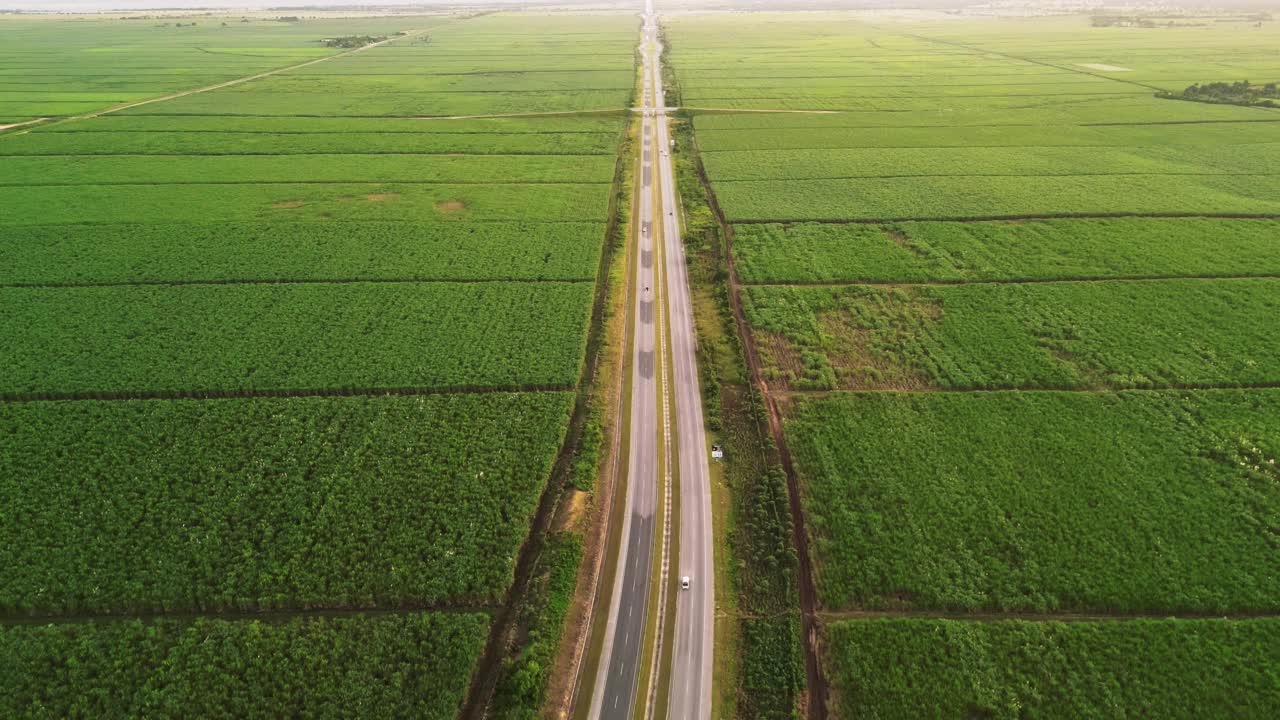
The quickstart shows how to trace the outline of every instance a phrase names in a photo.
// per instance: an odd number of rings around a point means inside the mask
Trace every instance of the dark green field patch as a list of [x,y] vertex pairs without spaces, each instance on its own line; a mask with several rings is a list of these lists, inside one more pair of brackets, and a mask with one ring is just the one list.
[[826,608],[905,608],[969,610],[1174,613],[1276,612],[1280,601],[1280,390],[1224,390],[1115,393],[847,393],[798,403],[787,422],[787,432],[803,487],[818,569],[818,594]]
[[935,620],[852,621],[835,623],[827,629],[835,717],[914,720],[923,717],[943,719],[1086,718],[1148,717],[1190,719],[1225,715],[1263,720],[1280,714],[1280,693],[1272,671],[1280,659],[1280,620],[1149,620],[1114,622],[1017,622],[981,623]]
[[0,285],[64,285],[146,282],[154,283],[272,281],[427,280],[541,280],[594,281],[598,269],[605,229],[604,223],[431,223],[334,221],[305,223],[146,224],[21,226],[8,229],[0,250]]
[[1099,218],[1087,219],[974,222],[908,222],[885,225],[816,223],[740,225],[734,228],[734,252],[739,276],[747,283],[807,282],[954,282],[1156,277],[1248,276],[1280,275],[1280,221],[1267,219],[1177,218]]
[[133,286],[0,289],[0,333],[13,340],[0,349],[0,393],[13,397],[49,397],[143,393],[213,394],[241,391],[516,388],[575,385],[579,377],[593,292],[591,283],[386,283]]
[[394,397],[268,398],[212,400],[74,401],[0,404],[0,557],[7,571],[0,589],[0,610],[7,614],[124,613],[139,611],[201,611],[490,604],[500,602],[513,578],[515,559],[567,426],[571,396],[565,392]]
[[0,712],[9,717],[144,717],[265,718],[291,716],[326,717],[340,709],[355,711],[362,717],[451,720],[461,707],[472,671],[482,651],[490,620],[482,614],[414,614],[400,615],[296,618],[279,622],[213,619],[103,622],[0,628]]

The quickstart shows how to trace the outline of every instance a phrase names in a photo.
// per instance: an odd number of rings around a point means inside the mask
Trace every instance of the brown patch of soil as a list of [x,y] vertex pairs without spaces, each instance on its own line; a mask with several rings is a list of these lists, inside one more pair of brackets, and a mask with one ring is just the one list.
[[588,504],[589,493],[578,490],[569,490],[566,496],[561,502],[556,520],[553,525],[555,532],[575,531],[581,523]]
[[445,201],[437,202],[435,206],[438,211],[447,214],[452,214],[460,212],[466,209],[466,205],[461,201]]
[[272,207],[278,209],[293,209],[302,207],[308,204],[304,201],[298,200],[292,201],[285,201],[274,203],[273,202]]
[[896,245],[910,252],[916,259],[925,260],[926,258],[919,247],[914,244],[906,234],[896,228],[890,227],[884,227],[884,234]]
[[779,377],[773,380],[778,386],[788,389],[792,388],[794,378],[803,378],[805,370],[802,359],[789,340],[781,334],[767,331],[758,330],[757,337],[764,349],[766,358],[772,361],[770,365],[779,372]]
[[[933,384],[925,373],[874,350],[873,330],[856,326],[851,315],[846,310],[822,314],[819,318],[824,334],[838,339],[839,351],[828,354],[828,360],[836,370],[841,389],[852,390],[874,389],[879,390],[919,390],[932,388]],[[924,316],[930,321],[937,321],[941,315],[941,309],[933,304],[923,303]]]
[[399,193],[373,193],[365,196],[365,200],[372,202],[383,202],[399,196]]

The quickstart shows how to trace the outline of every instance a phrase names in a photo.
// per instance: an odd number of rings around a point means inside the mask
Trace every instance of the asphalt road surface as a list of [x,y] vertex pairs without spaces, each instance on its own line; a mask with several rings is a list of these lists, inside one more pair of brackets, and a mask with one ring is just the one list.
[[[709,463],[696,358],[697,347],[683,243],[681,239],[673,162],[667,150],[670,144],[661,72],[653,72],[657,141],[663,149],[657,160],[663,213],[668,302],[679,453],[679,564],[677,576],[691,578],[690,588],[678,592],[667,717],[671,720],[706,720],[711,714],[712,665],[714,637],[714,575]],[[650,61],[656,68],[661,51],[656,35],[656,23],[651,0],[647,0],[645,32],[653,52]]]
[[[658,527],[657,466],[658,415],[657,410],[655,308],[665,301],[670,319],[671,376],[675,392],[679,480],[679,563],[669,581],[690,577],[690,589],[678,591],[671,667],[658,669],[669,678],[668,720],[705,720],[710,717],[714,631],[714,586],[708,458],[696,361],[696,336],[689,293],[660,69],[656,19],[651,0],[647,0],[641,49],[644,62],[641,176],[637,194],[640,225],[633,239],[639,251],[632,287],[636,294],[632,366],[628,480],[622,532],[603,645],[590,706],[590,720],[625,720],[640,716],[638,679],[651,590],[655,541],[663,529]],[[660,229],[663,238],[667,297],[659,297],[654,254],[655,233]],[[654,181],[659,189],[657,207],[654,201]]]
[[[633,321],[634,341],[632,348],[631,408],[626,507],[605,636],[589,714],[590,720],[625,720],[633,715],[648,609],[657,518],[657,412],[655,306],[657,289],[654,262],[654,157],[659,153],[653,145],[653,121],[646,112],[643,121],[640,189],[636,194],[639,202],[639,233],[634,239],[640,252],[631,288],[638,294]],[[646,102],[652,90],[649,72],[643,80]]]

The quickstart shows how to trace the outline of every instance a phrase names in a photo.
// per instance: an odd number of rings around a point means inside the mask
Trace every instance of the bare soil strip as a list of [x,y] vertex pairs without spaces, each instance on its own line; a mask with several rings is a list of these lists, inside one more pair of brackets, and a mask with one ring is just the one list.
[[40,123],[47,121],[50,118],[44,117],[22,122],[0,125],[0,132],[12,129],[23,127]]

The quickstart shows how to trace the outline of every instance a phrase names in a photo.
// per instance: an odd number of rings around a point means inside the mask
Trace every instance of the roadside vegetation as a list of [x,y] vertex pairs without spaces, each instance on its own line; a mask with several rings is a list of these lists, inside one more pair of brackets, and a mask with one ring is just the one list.
[[[801,648],[802,636],[796,585],[797,564],[785,478],[769,433],[763,400],[753,385],[731,305],[729,246],[725,230],[709,196],[696,139],[689,119],[683,116],[674,122],[677,150],[673,155],[682,209],[698,333],[699,365],[707,424],[726,452],[721,471],[729,497],[726,521],[727,552],[716,560],[727,563],[731,598],[719,601],[734,610],[727,636],[734,639],[731,644],[718,643],[717,652],[735,652],[734,661],[719,660],[734,673],[721,681],[731,684],[721,710],[731,717],[782,720],[795,717],[805,686],[805,671]],[[669,85],[668,102],[679,97],[679,85]]]

